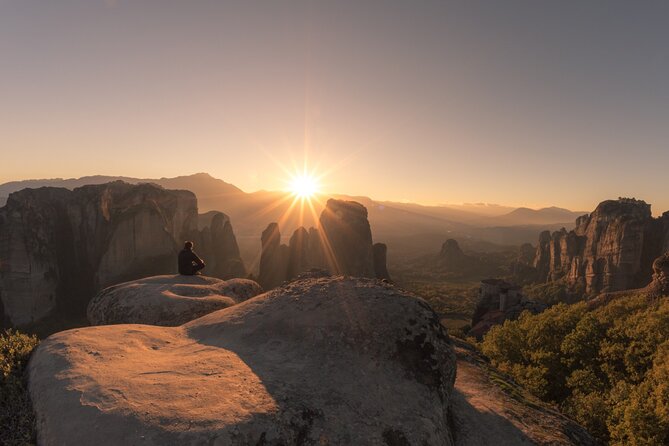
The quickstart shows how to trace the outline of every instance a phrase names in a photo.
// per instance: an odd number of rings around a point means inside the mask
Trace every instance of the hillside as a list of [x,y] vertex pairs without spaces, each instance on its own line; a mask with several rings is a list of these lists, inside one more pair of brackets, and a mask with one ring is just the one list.
[[571,305],[559,304],[540,314],[533,316],[526,313],[517,320],[493,327],[483,340],[482,351],[496,366],[510,374],[522,385],[543,400],[557,404],[567,414],[582,424],[602,441],[616,446],[639,445],[669,445],[669,392],[667,388],[669,377],[669,299],[665,297],[654,297],[646,291],[634,291],[610,297],[595,305],[589,305],[583,302]]

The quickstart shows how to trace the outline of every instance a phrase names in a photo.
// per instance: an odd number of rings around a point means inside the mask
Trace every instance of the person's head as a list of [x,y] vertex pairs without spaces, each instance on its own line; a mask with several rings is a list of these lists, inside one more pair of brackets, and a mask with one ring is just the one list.
[[191,250],[193,247],[193,242],[189,241],[186,241],[184,245],[184,249]]

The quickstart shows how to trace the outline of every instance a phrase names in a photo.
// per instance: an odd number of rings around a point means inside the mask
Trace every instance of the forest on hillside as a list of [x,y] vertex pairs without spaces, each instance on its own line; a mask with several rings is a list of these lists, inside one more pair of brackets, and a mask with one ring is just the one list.
[[644,446],[669,444],[669,301],[665,298],[652,298],[641,291],[622,296],[598,308],[590,309],[586,302],[569,305],[561,303],[538,315],[523,314],[520,318],[492,328],[481,343],[481,348],[495,366],[507,373],[541,399],[556,404],[567,414],[583,425],[603,442],[619,446]]

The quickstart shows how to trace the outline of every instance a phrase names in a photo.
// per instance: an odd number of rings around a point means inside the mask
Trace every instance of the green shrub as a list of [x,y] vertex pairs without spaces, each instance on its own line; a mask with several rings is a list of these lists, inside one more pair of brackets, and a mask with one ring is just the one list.
[[0,333],[0,444],[10,446],[29,445],[35,443],[34,423],[35,423],[32,407],[28,393],[25,369],[30,355],[38,343],[38,338],[10,330]]
[[669,297],[651,301],[642,292],[617,299],[602,307],[589,311],[584,303],[571,305],[557,304],[539,315],[523,314],[517,321],[506,321],[503,325],[492,328],[481,343],[481,349],[491,360],[493,364],[511,375],[529,390],[544,400],[555,403],[602,441],[615,445],[651,446],[669,444]]

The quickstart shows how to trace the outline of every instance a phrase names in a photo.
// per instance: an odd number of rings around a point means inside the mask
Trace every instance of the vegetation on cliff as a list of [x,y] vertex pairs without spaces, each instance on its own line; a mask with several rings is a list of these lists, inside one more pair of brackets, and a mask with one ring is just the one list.
[[590,310],[585,302],[569,305],[561,303],[538,315],[523,314],[517,321],[506,321],[503,325],[492,328],[483,341],[482,350],[498,368],[510,374],[533,393],[546,401],[558,404],[563,411],[574,418],[600,439],[613,445],[669,445],[669,299],[651,299],[641,291],[614,300],[603,306]]
[[25,371],[30,354],[38,343],[37,337],[24,334],[11,330],[0,333],[0,444],[8,446],[34,444],[35,439],[34,428],[34,417],[30,400],[27,390],[27,383]]

